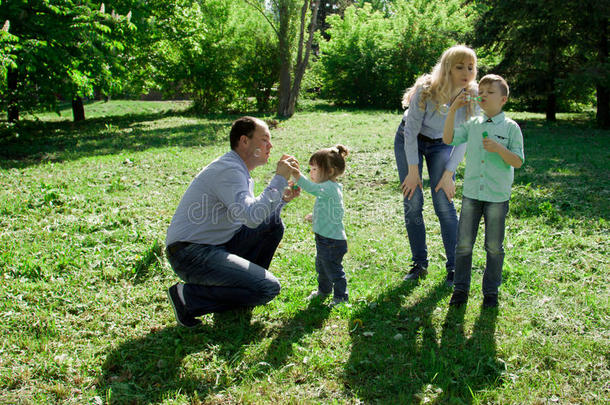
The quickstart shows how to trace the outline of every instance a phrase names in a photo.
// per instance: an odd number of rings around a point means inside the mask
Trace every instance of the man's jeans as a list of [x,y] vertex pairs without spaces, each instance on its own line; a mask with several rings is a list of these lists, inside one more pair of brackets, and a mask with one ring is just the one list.
[[185,281],[183,295],[186,307],[193,316],[200,316],[208,313],[224,311],[242,307],[250,307],[267,303],[280,293],[280,283],[268,270],[275,251],[283,236],[284,227],[279,215],[272,215],[254,230],[243,225],[230,241],[220,246],[196,244],[189,245],[172,255],[168,255],[168,259],[176,274]]
[[504,256],[503,242],[505,233],[505,220],[508,212],[509,202],[487,202],[463,197],[458,232],[458,242],[456,252],[456,267],[454,281],[455,289],[468,292],[470,288],[473,246],[475,242],[481,217],[483,215],[485,226],[485,249],[487,253],[486,265],[482,285],[483,294],[497,294],[502,280],[502,271]]
[[333,298],[341,300],[348,300],[347,282],[344,270],[342,264],[342,260],[347,251],[347,241],[328,238],[315,234],[316,247],[317,251],[316,260],[316,270],[318,274],[318,291],[324,294],[329,294],[334,291]]
[[[434,209],[440,223],[441,233],[446,255],[446,268],[449,272],[455,268],[455,252],[457,237],[457,229],[458,219],[454,204],[448,200],[444,190],[434,191],[443,174],[452,151],[453,147],[442,143],[428,143],[418,139],[419,173],[421,178],[423,167],[423,161],[425,157],[430,181],[431,192]],[[428,260],[425,227],[423,216],[423,191],[418,187],[409,201],[405,196],[403,201],[405,222],[411,250],[413,264],[418,264],[424,267],[428,267]],[[404,119],[397,130],[394,145],[394,150],[401,185],[408,173],[408,165],[404,149]]]

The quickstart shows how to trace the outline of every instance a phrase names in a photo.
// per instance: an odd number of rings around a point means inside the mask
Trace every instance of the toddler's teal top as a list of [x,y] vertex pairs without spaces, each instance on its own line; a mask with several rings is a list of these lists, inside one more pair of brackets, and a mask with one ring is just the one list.
[[342,185],[330,180],[320,183],[315,183],[306,178],[303,174],[297,181],[297,185],[310,194],[316,196],[313,213],[313,231],[322,236],[328,238],[342,240],[347,240],[343,222],[344,212],[342,190]]

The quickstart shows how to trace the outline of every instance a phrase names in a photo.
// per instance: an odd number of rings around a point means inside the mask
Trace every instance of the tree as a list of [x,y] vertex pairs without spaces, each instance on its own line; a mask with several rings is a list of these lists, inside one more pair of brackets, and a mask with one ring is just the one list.
[[[280,69],[278,103],[278,116],[289,117],[293,115],[300,90],[301,83],[308,64],[316,27],[320,0],[303,0],[299,13],[299,0],[270,0],[271,10],[265,7],[266,1],[244,0],[262,14],[263,14],[277,35],[279,49]],[[294,53],[294,38],[298,30],[298,38],[296,44],[296,59],[293,63]],[[307,32],[307,40],[305,43],[305,34],[307,15],[309,11],[310,17]]]
[[330,35],[326,32],[330,28],[330,24],[326,21],[329,16],[337,14],[343,16],[345,9],[354,3],[354,0],[330,0],[321,3],[319,8],[317,21],[320,33],[325,40],[330,40]]
[[608,41],[608,16],[610,5],[606,2],[566,0],[551,0],[544,2],[529,0],[507,0],[500,2],[484,0],[476,2],[480,10],[480,16],[475,25],[476,38],[475,44],[501,55],[501,60],[493,69],[506,76],[515,92],[532,103],[543,103],[547,120],[555,121],[559,102],[586,96],[596,88],[598,99],[598,119],[601,125],[608,125],[608,96],[609,82],[607,45]]
[[117,75],[122,69],[122,53],[128,33],[135,28],[130,22],[130,14],[123,16],[113,11],[106,14],[104,6],[94,5],[87,1],[65,0],[13,0],[0,3],[0,20],[8,21],[9,31],[14,37],[7,56],[11,61],[2,78],[6,83],[6,106],[9,121],[17,121],[20,110],[27,111],[42,107],[58,109],[59,97],[72,101],[75,120],[84,119],[82,97],[92,95],[95,87],[105,91],[111,91],[113,87],[120,85]]
[[372,5],[366,3],[362,8],[353,6],[346,9],[343,17],[335,15],[328,17],[330,40],[320,42],[321,55],[319,61],[322,66],[322,95],[336,103],[389,108],[400,108],[401,96],[407,86],[412,85],[418,76],[429,71],[446,48],[462,40],[470,29],[469,15],[470,8],[462,7],[459,0],[444,1],[416,0],[398,4],[388,13],[373,9]]

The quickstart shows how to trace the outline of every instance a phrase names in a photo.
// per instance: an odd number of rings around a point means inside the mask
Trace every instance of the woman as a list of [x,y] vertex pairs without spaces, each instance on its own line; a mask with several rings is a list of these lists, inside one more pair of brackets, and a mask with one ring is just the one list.
[[[403,97],[403,107],[407,108],[395,137],[394,149],[404,200],[404,215],[412,256],[412,267],[404,280],[416,280],[427,275],[428,259],[423,211],[423,192],[422,177],[423,161],[426,161],[430,182],[433,205],[440,224],[442,237],[446,255],[447,285],[453,285],[458,218],[452,201],[455,193],[455,172],[464,155],[465,149],[463,144],[455,148],[442,142],[443,128],[449,105],[463,90],[476,96],[476,54],[471,48],[461,45],[456,45],[446,50],[430,74],[425,74],[418,78],[414,86],[408,89]],[[456,127],[473,115],[475,106],[470,104],[457,110],[455,121]]]

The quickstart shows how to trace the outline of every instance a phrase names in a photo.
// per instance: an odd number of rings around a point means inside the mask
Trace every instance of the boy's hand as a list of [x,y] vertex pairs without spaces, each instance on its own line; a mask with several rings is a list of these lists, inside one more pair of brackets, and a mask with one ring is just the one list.
[[305,215],[304,219],[306,220],[304,221],[312,222],[313,216],[313,215],[314,214],[310,213],[306,215]]
[[490,152],[499,153],[504,149],[506,149],[502,145],[495,141],[487,137],[483,139],[483,146],[486,151]]
[[468,98],[469,94],[463,89],[462,89],[451,105],[449,110],[456,111],[469,103]]

